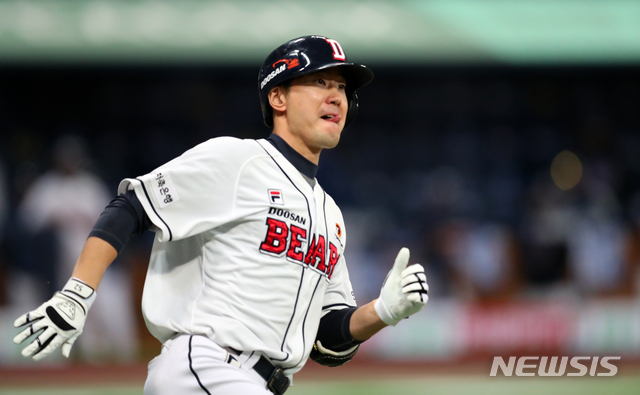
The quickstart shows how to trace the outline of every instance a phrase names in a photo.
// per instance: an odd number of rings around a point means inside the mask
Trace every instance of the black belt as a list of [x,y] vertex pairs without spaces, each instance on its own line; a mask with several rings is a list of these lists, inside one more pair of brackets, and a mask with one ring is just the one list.
[[[267,383],[267,388],[275,395],[283,395],[288,388],[290,384],[288,377],[284,374],[283,369],[273,364],[269,359],[264,356],[260,356],[259,361],[252,367]],[[234,349],[230,349],[238,355],[241,355],[240,351]]]

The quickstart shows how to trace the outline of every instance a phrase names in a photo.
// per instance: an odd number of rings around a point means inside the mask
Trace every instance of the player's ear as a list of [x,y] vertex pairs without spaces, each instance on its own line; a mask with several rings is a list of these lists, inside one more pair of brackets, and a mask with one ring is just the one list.
[[287,93],[285,88],[281,86],[276,86],[269,92],[268,97],[269,103],[273,110],[283,112],[286,110],[286,103],[287,97],[286,93]]

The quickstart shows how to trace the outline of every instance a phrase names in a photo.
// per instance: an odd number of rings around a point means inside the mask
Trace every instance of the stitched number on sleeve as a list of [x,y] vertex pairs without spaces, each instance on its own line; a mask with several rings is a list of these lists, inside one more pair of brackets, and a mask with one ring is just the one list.
[[326,39],[327,42],[332,46],[334,59],[339,60],[345,61],[346,60],[346,56],[340,45],[336,40],[330,39]]

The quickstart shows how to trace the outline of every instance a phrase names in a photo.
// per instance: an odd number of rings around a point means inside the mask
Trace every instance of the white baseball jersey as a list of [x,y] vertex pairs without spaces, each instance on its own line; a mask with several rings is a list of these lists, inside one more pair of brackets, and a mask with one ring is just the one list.
[[133,189],[153,224],[156,234],[143,294],[142,307],[147,326],[151,333],[162,342],[181,334],[202,334],[221,346],[240,350],[261,352],[278,364],[290,375],[301,369],[306,362],[316,336],[320,319],[324,312],[356,305],[344,257],[346,235],[342,214],[333,200],[316,182],[314,186],[267,140],[244,140],[228,137],[221,137],[204,142],[148,174],[138,178],[123,180],[119,188],[120,193]]

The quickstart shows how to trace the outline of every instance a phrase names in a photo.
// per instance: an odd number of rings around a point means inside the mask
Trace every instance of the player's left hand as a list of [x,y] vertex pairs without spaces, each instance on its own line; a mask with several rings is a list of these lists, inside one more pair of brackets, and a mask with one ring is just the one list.
[[19,317],[14,323],[14,327],[28,326],[14,338],[14,343],[19,344],[32,335],[38,334],[29,345],[22,350],[22,356],[31,357],[35,360],[40,360],[62,345],[62,353],[65,357],[69,357],[71,347],[78,337],[82,333],[87,313],[95,298],[95,292],[91,287],[75,278],[71,278],[61,292],[57,292],[52,298],[36,309]]
[[403,247],[397,256],[393,267],[387,276],[382,286],[381,293],[374,306],[376,311],[382,320],[388,325],[396,325],[400,320],[408,317],[418,312],[425,306],[428,300],[428,292],[429,288],[423,266],[419,264],[414,264],[407,267],[409,259],[409,249]]

